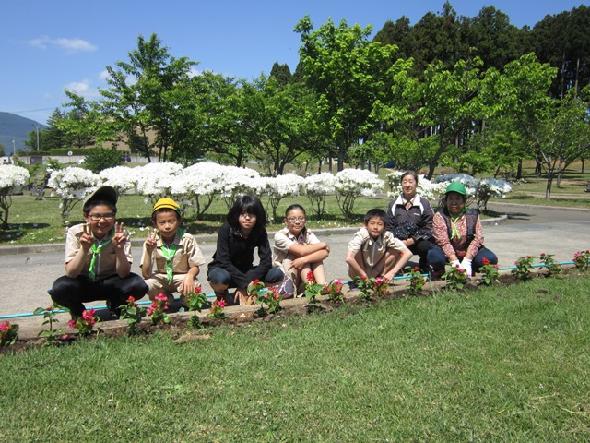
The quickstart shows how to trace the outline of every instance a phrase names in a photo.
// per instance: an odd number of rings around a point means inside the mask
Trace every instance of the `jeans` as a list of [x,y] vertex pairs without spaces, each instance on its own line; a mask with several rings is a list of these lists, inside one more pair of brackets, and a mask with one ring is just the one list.
[[[438,272],[443,271],[446,263],[447,263],[447,259],[441,247],[435,244],[428,252],[428,261],[433,270]],[[484,257],[489,260],[490,264],[494,265],[498,263],[498,258],[492,251],[482,245],[478,251],[477,255],[472,259],[472,269],[475,274],[483,265],[483,261]]]

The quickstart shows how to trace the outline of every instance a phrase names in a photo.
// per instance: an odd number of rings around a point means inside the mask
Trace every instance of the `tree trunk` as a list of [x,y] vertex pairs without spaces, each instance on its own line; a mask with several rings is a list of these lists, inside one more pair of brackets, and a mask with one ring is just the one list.
[[435,169],[441,156],[444,151],[444,132],[442,128],[441,129],[439,135],[440,139],[439,148],[436,152],[434,156],[432,158],[429,163],[429,171],[426,178],[431,181]]
[[581,161],[582,165],[581,172],[583,175],[585,172],[585,161],[583,157],[582,157]]
[[574,87],[574,97],[577,97],[578,90],[578,86],[579,72],[580,59],[578,56],[576,66],[575,80]]
[[[322,171],[322,159],[319,159],[318,164],[318,173],[319,175]],[[306,173],[307,171],[307,166],[306,168]]]
[[330,153],[329,160],[329,172],[332,173],[333,173],[333,159]]
[[546,193],[545,197],[546,199],[550,199],[551,188],[553,179],[553,172],[551,171],[552,172],[548,172],[548,176],[546,189]]
[[542,172],[542,163],[541,159],[539,155],[536,156],[536,160],[535,175],[538,177],[540,177]]
[[517,180],[522,179],[523,173],[523,163],[522,159],[519,159],[518,161],[516,178]]
[[563,170],[560,170],[557,175],[557,183],[556,183],[558,187],[561,187],[562,176],[563,174]]
[[337,167],[337,172],[342,171],[344,168],[344,162],[346,153],[346,149],[342,146],[338,147]]

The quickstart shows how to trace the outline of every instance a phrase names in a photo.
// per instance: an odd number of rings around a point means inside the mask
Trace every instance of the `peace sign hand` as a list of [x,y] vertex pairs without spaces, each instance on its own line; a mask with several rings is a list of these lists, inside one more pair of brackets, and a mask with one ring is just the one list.
[[147,251],[149,252],[153,251],[156,248],[157,244],[158,236],[158,232],[155,228],[148,233],[148,236],[145,243],[146,245]]
[[124,222],[116,222],[115,225],[115,233],[112,240],[115,247],[121,249],[124,245],[127,239],[127,235],[124,231]]

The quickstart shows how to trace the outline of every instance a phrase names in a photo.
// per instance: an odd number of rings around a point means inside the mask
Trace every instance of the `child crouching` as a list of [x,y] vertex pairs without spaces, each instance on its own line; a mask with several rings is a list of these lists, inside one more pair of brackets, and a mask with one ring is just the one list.
[[[186,305],[186,296],[195,291],[196,283],[196,278],[199,272],[199,267],[206,263],[203,255],[192,234],[186,232],[181,228],[182,218],[179,205],[170,198],[161,198],[155,203],[152,214],[152,221],[155,231],[150,233],[144,244],[141,264],[142,274],[148,286],[148,298],[153,301],[158,293],[164,293],[171,299],[174,292],[180,293],[183,305]],[[151,271],[155,262],[155,270]]]
[[385,211],[378,209],[372,209],[367,212],[364,219],[364,227],[357,232],[348,244],[348,251],[346,259],[348,266],[348,273],[350,277],[373,278],[381,275],[386,281],[390,281],[406,264],[412,253],[402,241],[394,237],[392,233],[385,230]]

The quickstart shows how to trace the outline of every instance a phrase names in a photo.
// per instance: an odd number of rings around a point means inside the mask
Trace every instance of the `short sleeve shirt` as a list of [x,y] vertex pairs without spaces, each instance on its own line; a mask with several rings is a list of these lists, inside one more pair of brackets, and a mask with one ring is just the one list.
[[386,231],[375,239],[371,237],[367,229],[363,227],[353,236],[348,245],[348,251],[355,253],[361,252],[364,264],[372,268],[381,262],[385,258],[385,253],[389,250],[403,251],[407,249],[406,245],[402,241],[398,239],[390,232]]
[[[202,267],[206,262],[200,249],[193,235],[189,233],[177,231],[176,235],[172,243],[176,246],[176,251],[172,261],[173,271],[174,274],[186,274],[190,268],[195,266]],[[152,262],[154,265],[154,272],[166,274],[166,259],[161,250],[162,244],[162,240],[158,238],[157,246],[152,253]],[[147,250],[145,243],[144,244],[141,263],[143,263]]]
[[[116,273],[116,251],[112,242],[103,247],[96,262],[96,278],[98,279],[111,276]],[[83,233],[85,223],[80,223],[69,228],[66,233],[65,250],[65,263],[70,262],[77,254],[81,247],[80,238]],[[127,231],[126,233],[126,240],[123,247],[126,258],[129,263],[133,263],[133,258],[131,252],[131,245]],[[80,274],[88,276],[89,267],[92,254],[88,254],[85,264]],[[106,236],[111,237],[113,233],[112,231]]]
[[292,260],[296,257],[289,253],[289,247],[294,244],[307,245],[316,244],[320,242],[316,235],[307,228],[304,233],[302,233],[298,236],[292,235],[286,227],[275,233],[273,251],[275,259],[274,260],[276,265],[280,265],[287,258]]

